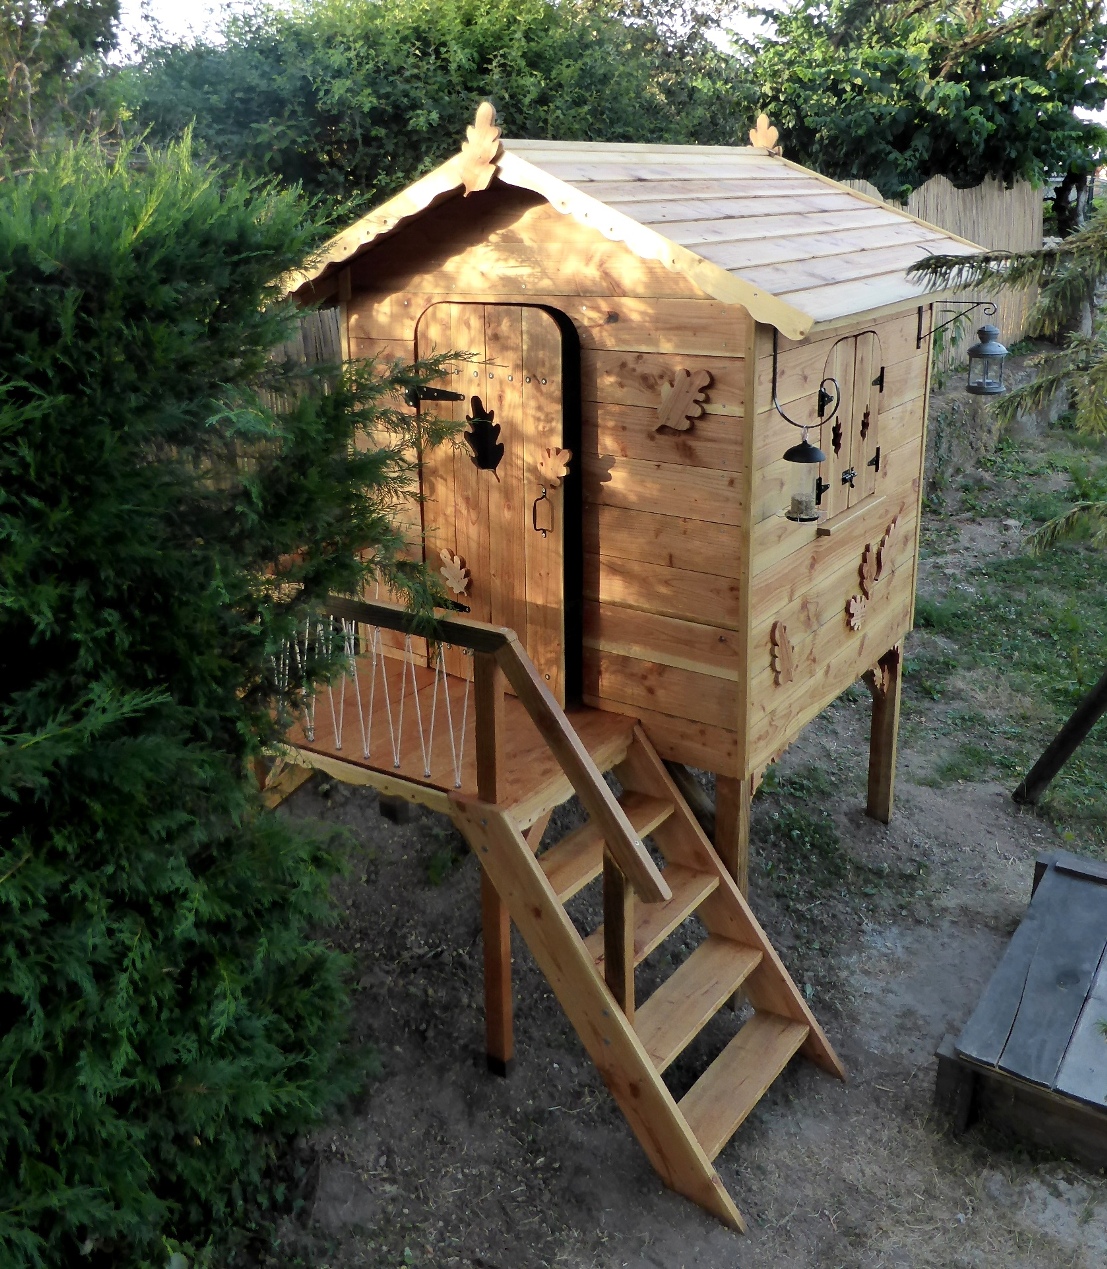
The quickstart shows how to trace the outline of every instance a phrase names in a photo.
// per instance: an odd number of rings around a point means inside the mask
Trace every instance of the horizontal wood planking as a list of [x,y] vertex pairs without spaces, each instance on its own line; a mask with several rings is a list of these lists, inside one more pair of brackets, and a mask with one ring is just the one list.
[[[900,273],[929,253],[925,241],[855,251],[838,256],[797,260],[782,264],[740,269],[744,279],[777,295],[787,295],[793,292],[807,291],[821,284],[825,286],[838,285],[896,271]],[[948,240],[941,240],[944,248]]]
[[658,411],[651,407],[605,404],[587,401],[583,408],[583,440],[585,452],[596,454],[737,472],[742,470],[744,450],[744,431],[741,420],[722,415],[705,415],[696,419],[687,431],[657,430]]
[[917,509],[913,498],[903,494],[897,499],[887,498],[875,505],[840,535],[812,538],[773,568],[762,572],[751,581],[750,596],[752,614],[751,635],[760,638],[783,613],[792,613],[794,606],[817,595],[820,584],[837,577],[844,569],[858,574],[862,554],[867,544],[877,545],[894,517],[899,516],[891,556],[896,566],[913,553]]
[[585,503],[651,511],[666,508],[679,508],[695,518],[708,522],[736,526],[742,523],[742,508],[740,504],[740,481],[737,473],[586,453],[582,465]]
[[705,389],[704,412],[742,417],[745,391],[744,359],[737,357],[705,357],[654,353],[583,349],[581,359],[581,394],[584,401],[653,408],[659,407],[662,389],[673,383],[679,370],[704,371],[711,375],[710,385]]
[[[818,536],[815,523],[801,524],[786,519],[782,508],[780,512],[753,524],[751,535],[751,574],[755,579],[768,570],[777,570],[783,561],[795,551],[803,549]],[[882,467],[875,491],[897,507],[906,499],[916,506],[918,501],[922,439],[921,433],[914,440],[891,452],[886,458],[882,453]]]
[[691,518],[621,507],[590,504],[584,508],[583,527],[585,553],[730,578],[744,576],[744,529]]
[[910,626],[910,603],[901,609],[889,612],[882,620],[865,624],[860,632],[846,631],[838,649],[820,668],[815,681],[805,684],[805,690],[789,696],[755,722],[751,719],[747,747],[747,766],[752,770],[769,762],[784,748],[793,741],[803,727],[843,691],[874,665],[882,654],[903,638]]
[[738,681],[743,669],[742,653],[735,633],[715,627],[587,600],[584,606],[584,647],[659,663],[734,682]]
[[712,260],[745,276],[748,271],[770,266],[805,265],[812,261],[824,260],[838,269],[846,268],[845,259],[872,249],[942,241],[942,234],[907,221],[888,223],[886,217],[883,223],[845,230],[813,232],[780,235],[772,228],[764,238],[733,240],[733,220],[691,220],[668,223],[664,226],[665,236],[698,252],[710,245]]
[[586,658],[584,674],[586,693],[600,699],[615,701],[676,717],[682,717],[735,731],[738,725],[737,696],[734,681],[700,674],[694,671],[628,656],[593,649]]
[[640,721],[650,740],[662,758],[725,775],[738,775],[738,736],[736,732],[679,717],[675,717],[613,699],[600,697],[589,691],[587,676],[582,703],[606,712],[632,717]]
[[[790,684],[776,684],[771,664],[771,650],[768,632],[760,632],[750,646],[750,726],[755,727],[760,716],[777,708],[791,697],[809,692],[817,680],[820,667],[830,660],[840,646],[857,635],[847,624],[846,605],[851,595],[861,593],[856,578],[840,577],[836,595],[829,587],[805,614],[807,621],[790,623],[784,618],[793,647],[794,678]],[[890,610],[906,614],[909,608],[913,586],[913,554],[909,552],[896,571],[884,574],[873,586],[861,629],[882,622]]]
[[740,585],[737,580],[694,571],[659,567],[637,561],[585,554],[584,598],[695,622],[709,615],[711,624],[723,629],[740,629]]

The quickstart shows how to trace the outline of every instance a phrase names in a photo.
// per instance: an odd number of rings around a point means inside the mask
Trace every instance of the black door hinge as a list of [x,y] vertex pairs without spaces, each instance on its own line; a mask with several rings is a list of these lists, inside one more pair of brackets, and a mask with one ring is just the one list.
[[404,390],[404,398],[406,403],[413,408],[417,408],[421,401],[459,401],[464,400],[464,393],[438,388],[412,385]]
[[872,385],[877,387],[882,394],[884,390],[885,368],[883,365],[877,377],[872,380]]
[[881,456],[881,450],[879,446],[877,446],[873,458],[868,461],[867,466],[873,467],[878,474],[880,470]]

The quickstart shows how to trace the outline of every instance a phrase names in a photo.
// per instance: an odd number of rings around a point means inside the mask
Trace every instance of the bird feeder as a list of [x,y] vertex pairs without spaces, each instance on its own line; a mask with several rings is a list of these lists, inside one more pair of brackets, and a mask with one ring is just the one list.
[[821,515],[820,506],[825,487],[820,477],[820,465],[827,461],[826,453],[809,442],[806,427],[800,442],[786,450],[782,458],[789,463],[789,483],[790,495],[789,508],[785,513],[788,519],[798,522],[809,522],[818,520]]

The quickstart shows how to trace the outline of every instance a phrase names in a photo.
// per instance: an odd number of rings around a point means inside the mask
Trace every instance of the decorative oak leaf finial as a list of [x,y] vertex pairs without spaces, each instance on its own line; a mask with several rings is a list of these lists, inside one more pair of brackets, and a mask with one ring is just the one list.
[[779,130],[770,124],[767,114],[761,112],[758,116],[755,128],[751,129],[749,133],[750,142],[752,146],[767,149],[771,151],[779,151]]
[[794,648],[788,636],[785,623],[777,621],[772,624],[770,635],[771,647],[771,664],[776,684],[780,685],[792,682],[794,678]]
[[846,614],[850,628],[856,631],[860,630],[867,611],[867,600],[861,595],[854,595],[848,601],[846,607]]
[[890,566],[891,562],[891,551],[898,526],[898,514],[889,524],[877,550],[876,578],[879,579]]
[[478,107],[474,124],[467,127],[467,140],[461,145],[462,177],[465,196],[487,188],[496,172],[496,161],[502,153],[501,130],[496,124],[496,110],[487,100]]
[[872,598],[872,587],[878,575],[878,568],[877,553],[871,543],[865,546],[859,569],[860,586],[863,595],[867,599]]
[[568,474],[568,466],[572,459],[572,454],[570,450],[549,448],[542,451],[538,461],[539,472],[542,479],[550,488],[558,488],[562,479]]
[[442,549],[439,555],[443,562],[443,567],[439,570],[447,586],[454,594],[459,596],[465,594],[471,581],[469,572],[460,556],[453,554],[447,549]]
[[655,430],[665,427],[678,431],[688,431],[693,421],[704,413],[704,397],[712,378],[710,372],[703,370],[691,372],[686,369],[678,369],[672,385],[663,385],[661,392],[661,403],[658,409],[658,420]]

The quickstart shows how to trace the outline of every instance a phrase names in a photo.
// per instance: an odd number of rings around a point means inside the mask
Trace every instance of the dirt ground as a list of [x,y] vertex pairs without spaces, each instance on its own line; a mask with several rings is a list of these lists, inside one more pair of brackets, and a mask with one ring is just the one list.
[[[901,740],[896,815],[885,827],[862,814],[869,709],[864,692],[855,688],[820,717],[785,756],[755,806],[751,901],[849,1069],[844,1085],[796,1059],[721,1154],[716,1166],[750,1226],[738,1237],[661,1185],[516,934],[517,1067],[506,1081],[484,1071],[477,865],[447,822],[418,809],[404,826],[381,817],[375,793],[314,779],[286,803],[288,813],[346,825],[359,844],[339,897],[347,914],[334,939],[360,966],[355,1002],[357,1038],[379,1051],[382,1072],[340,1124],[301,1145],[303,1211],[284,1228],[278,1262],[326,1268],[415,1265],[515,1269],[657,1266],[661,1269],[855,1269],[998,1269],[1107,1266],[1107,1177],[1000,1141],[980,1126],[953,1140],[931,1116],[935,1049],[947,1031],[956,1034],[971,1012],[1028,902],[1035,855],[1062,845],[1047,821],[1012,804],[1007,788],[991,783],[924,784],[936,744],[924,727],[905,725]],[[956,571],[959,550],[1011,550],[1001,525],[987,531],[965,521],[945,557],[930,560],[926,585],[945,584]],[[732,1033],[738,1020],[727,1011],[674,1067],[673,1080],[683,1088]],[[914,634],[907,653],[935,636]]]

